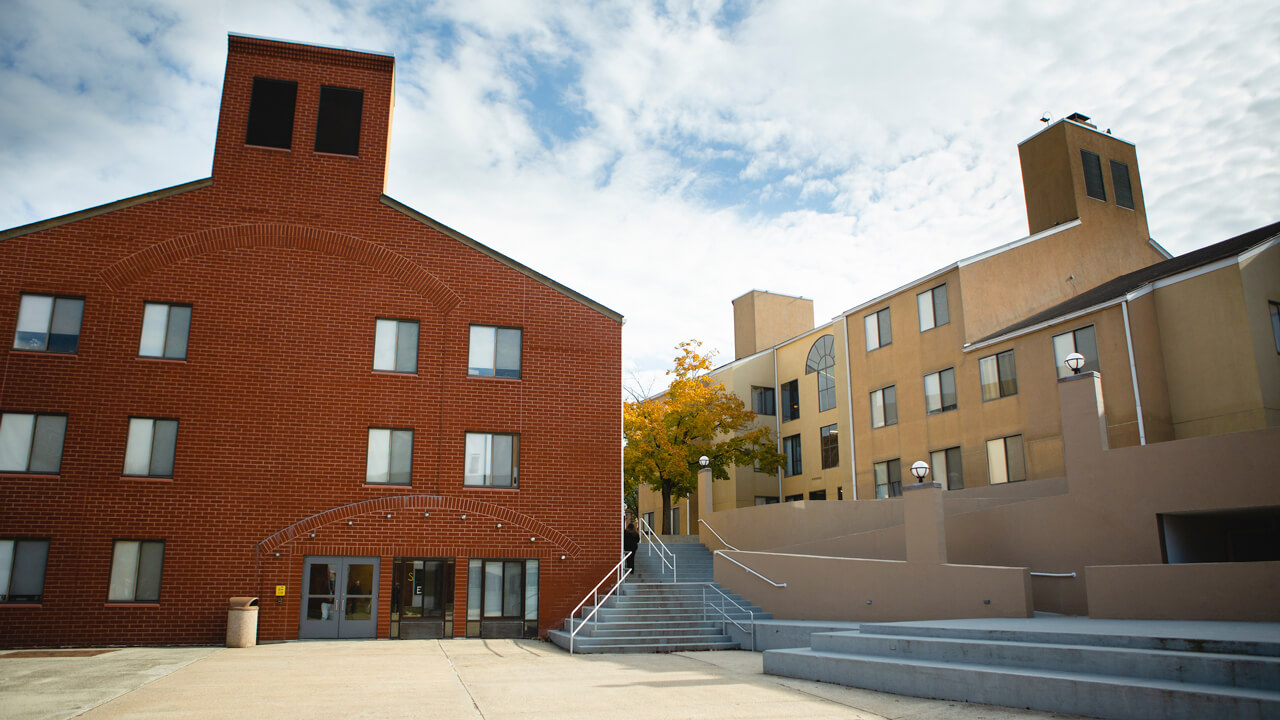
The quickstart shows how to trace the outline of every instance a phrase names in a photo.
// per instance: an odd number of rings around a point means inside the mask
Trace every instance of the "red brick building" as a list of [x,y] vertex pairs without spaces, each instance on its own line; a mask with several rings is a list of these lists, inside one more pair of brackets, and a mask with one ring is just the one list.
[[0,380],[0,646],[221,643],[230,596],[260,596],[260,642],[313,637],[531,636],[557,624],[620,556],[621,459],[620,366],[621,316],[383,194],[394,79],[393,57],[231,35],[212,177],[0,233],[0,325],[13,333]]

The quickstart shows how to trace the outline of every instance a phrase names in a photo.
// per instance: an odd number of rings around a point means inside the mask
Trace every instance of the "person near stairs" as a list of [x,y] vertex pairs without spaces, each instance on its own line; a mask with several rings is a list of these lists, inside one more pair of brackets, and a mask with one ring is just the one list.
[[629,522],[623,534],[623,542],[624,552],[630,553],[627,558],[626,563],[627,570],[635,570],[635,556],[640,540],[640,536],[633,523]]

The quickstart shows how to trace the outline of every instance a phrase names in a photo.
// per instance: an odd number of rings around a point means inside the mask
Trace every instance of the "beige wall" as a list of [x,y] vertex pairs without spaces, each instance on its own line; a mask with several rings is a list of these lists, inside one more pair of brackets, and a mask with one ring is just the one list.
[[1089,615],[1098,618],[1215,620],[1274,622],[1278,615],[1274,600],[1276,589],[1280,587],[1280,562],[1254,563],[1204,563],[1186,564],[1088,567],[1086,571]]
[[[1098,591],[1113,608],[1123,592],[1136,592],[1151,577],[1150,591],[1123,607],[1141,607],[1146,617],[1187,617],[1189,599],[1177,597],[1173,580],[1191,577],[1191,571],[1163,571],[1158,515],[1280,506],[1280,486],[1274,482],[1275,467],[1280,464],[1280,427],[1109,450],[1101,378],[1087,373],[1058,383],[1066,456],[1067,481],[1061,481],[983,488],[971,493],[943,493],[947,560],[952,564],[1027,568],[1034,572],[1077,573],[1075,578],[1031,578],[1035,609],[1072,614],[1090,611],[1087,569],[1107,582]],[[799,504],[717,513],[708,520],[731,543],[743,549],[766,550],[805,548],[805,555],[839,556],[854,548],[864,560],[887,558],[864,551],[885,545],[907,498],[873,503]],[[1261,582],[1250,569],[1273,573],[1275,563],[1248,563],[1213,576],[1224,592],[1212,594],[1214,606],[1195,605],[1194,616],[1227,619],[1247,616],[1258,603],[1251,589]],[[833,564],[806,560],[804,565],[787,566],[781,559],[764,566],[781,574],[775,579],[799,587],[825,582],[834,575]],[[806,617],[803,593],[781,605],[793,617]],[[730,586],[757,600],[755,586],[726,572]],[[1280,606],[1264,603],[1268,620],[1280,620]],[[1114,568],[1098,571],[1096,566],[1157,566],[1155,570]],[[814,605],[813,613],[827,613],[826,605]],[[1011,502],[982,505],[1003,496]],[[893,580],[911,584],[905,576]]]
[[1260,390],[1266,426],[1280,425],[1280,354],[1277,350],[1277,339],[1271,323],[1269,302],[1280,302],[1280,245],[1273,245],[1269,248],[1240,262],[1245,308],[1248,319],[1258,369]]
[[[806,500],[811,492],[824,490],[828,500],[837,500],[842,486],[846,497],[851,497],[850,468],[853,463],[845,437],[849,437],[847,400],[848,396],[847,369],[848,359],[845,352],[844,322],[834,321],[781,345],[776,350],[779,386],[793,380],[798,381],[800,404],[800,418],[788,421],[780,414],[779,443],[784,438],[797,435],[801,438],[801,474],[782,477],[783,496],[803,495]],[[836,404],[834,408],[819,412],[818,373],[806,374],[806,365],[812,347],[825,335],[833,335],[836,363],[834,368],[836,395]],[[820,429],[835,424],[840,450],[837,466],[823,469],[822,462]],[[778,394],[779,410],[781,414],[781,394]]]
[[734,300],[735,359],[741,359],[772,347],[788,339],[814,328],[813,302],[809,299],[754,290]]

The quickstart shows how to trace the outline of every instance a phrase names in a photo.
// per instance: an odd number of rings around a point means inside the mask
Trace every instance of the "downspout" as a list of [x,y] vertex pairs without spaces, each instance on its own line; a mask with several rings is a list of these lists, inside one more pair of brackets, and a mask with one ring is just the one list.
[[1140,445],[1146,445],[1145,429],[1142,406],[1140,396],[1136,365],[1132,342],[1127,298],[1121,302],[1125,331],[1126,343],[1131,374],[1139,434]]
[[852,400],[853,395],[852,390],[850,352],[848,348],[850,333],[848,323],[849,315],[844,315],[844,326],[845,338],[844,342],[846,373],[846,385],[847,397],[846,406],[848,422],[849,450],[849,465],[851,477],[851,494],[853,500],[857,500],[856,471],[856,463],[855,459]]
[[[776,346],[771,350],[773,361],[773,369],[775,381],[775,435],[776,449],[780,454],[782,451],[782,442],[780,426],[781,422],[780,418],[781,412],[780,401],[781,401],[779,380],[777,370],[777,363]],[[780,505],[783,501],[782,479],[783,477],[783,470],[780,466],[776,471],[778,483],[778,502]]]

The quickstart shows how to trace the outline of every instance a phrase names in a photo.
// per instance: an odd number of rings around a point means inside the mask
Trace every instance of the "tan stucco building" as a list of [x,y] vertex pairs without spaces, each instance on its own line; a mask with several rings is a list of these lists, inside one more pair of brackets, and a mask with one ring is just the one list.
[[[776,476],[741,467],[713,486],[710,505],[695,498],[677,504],[675,533],[697,533],[698,507],[715,511],[790,500],[870,500],[900,495],[913,461],[928,461],[935,480],[950,490],[1066,476],[1057,380],[1069,372],[1062,360],[1073,351],[1085,355],[1085,371],[1098,371],[1105,380],[1108,446],[1118,448],[1280,425],[1280,222],[1175,258],[1150,239],[1135,147],[1075,115],[1049,125],[1019,145],[1030,235],[958,261],[815,326],[810,300],[754,290],[734,300],[736,359],[712,373],[757,412],[758,422],[770,426],[789,462]],[[660,497],[642,487],[639,509],[651,517],[661,511]]]

